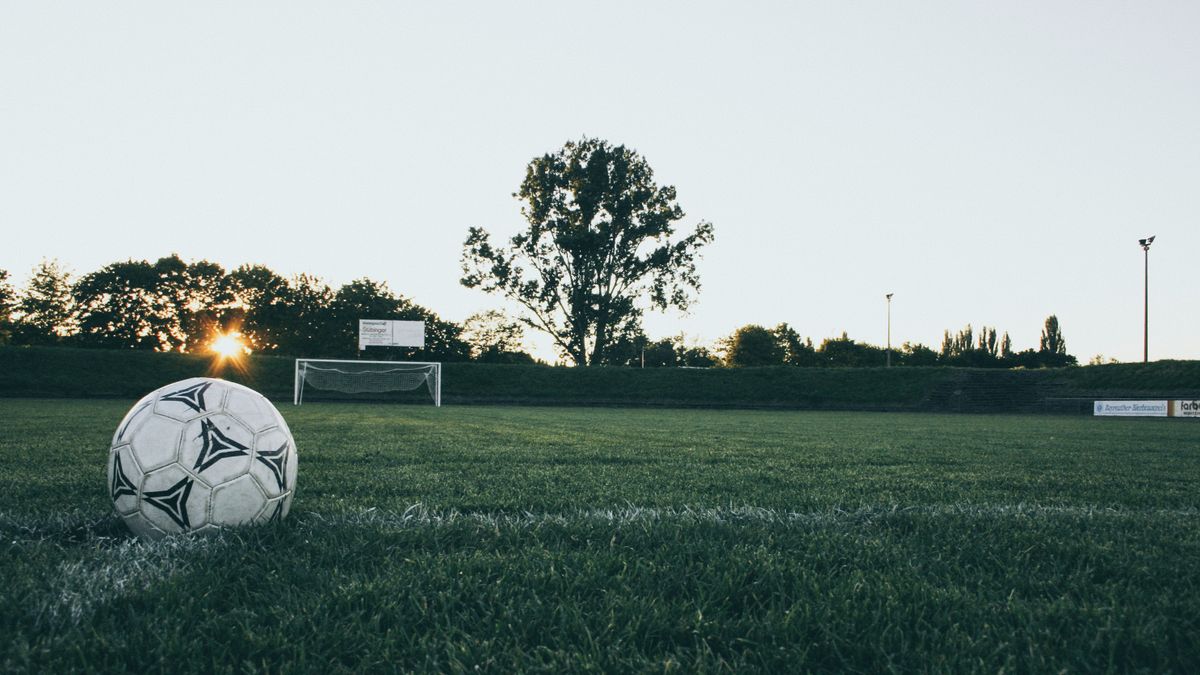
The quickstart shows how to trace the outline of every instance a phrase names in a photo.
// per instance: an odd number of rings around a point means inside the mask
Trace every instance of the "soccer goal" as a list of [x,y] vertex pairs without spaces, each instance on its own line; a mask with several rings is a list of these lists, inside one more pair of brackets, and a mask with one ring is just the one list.
[[302,405],[305,387],[348,394],[380,394],[390,392],[414,391],[424,386],[432,398],[435,406],[441,406],[441,363],[431,362],[367,361],[357,360],[295,359],[294,405]]

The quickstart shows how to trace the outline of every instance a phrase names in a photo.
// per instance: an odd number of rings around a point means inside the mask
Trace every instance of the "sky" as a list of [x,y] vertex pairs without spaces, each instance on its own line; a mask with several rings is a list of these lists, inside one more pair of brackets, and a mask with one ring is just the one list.
[[[742,325],[787,323],[816,342],[842,334],[881,346],[888,339],[886,293],[891,293],[891,340],[939,347],[944,330],[988,325],[1010,333],[1016,350],[1036,346],[1044,318],[1056,314],[1072,355],[1141,360],[1144,256],[1137,239],[1157,234],[1150,258],[1150,358],[1200,358],[1200,180],[1200,2],[1023,2],[258,2],[254,3],[0,2],[0,264],[20,286],[41,259],[56,259],[79,275],[124,259],[154,259],[174,252],[189,260],[264,264],[282,274],[313,273],[335,286],[367,275],[452,321],[486,309],[518,310],[512,303],[459,285],[462,244],[470,226],[483,226],[499,241],[523,226],[515,193],[531,159],[587,135],[634,148],[649,162],[659,183],[676,186],[685,233],[704,219],[717,233],[699,265],[702,289],[689,313],[648,314],[644,323],[652,339],[683,333],[689,341],[708,345]],[[530,350],[551,359],[550,340],[531,335]]]

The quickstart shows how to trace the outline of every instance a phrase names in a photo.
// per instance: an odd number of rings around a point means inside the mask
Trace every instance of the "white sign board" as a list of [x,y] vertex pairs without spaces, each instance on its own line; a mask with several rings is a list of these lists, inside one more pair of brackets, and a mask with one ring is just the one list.
[[359,349],[362,350],[369,346],[412,347],[424,348],[425,327],[423,321],[369,320],[359,320]]
[[1155,401],[1150,401],[1095,401],[1094,408],[1094,416],[1154,417],[1168,417],[1168,401],[1163,400]]
[[1178,417],[1189,417],[1200,418],[1200,400],[1177,400],[1172,402],[1171,416]]

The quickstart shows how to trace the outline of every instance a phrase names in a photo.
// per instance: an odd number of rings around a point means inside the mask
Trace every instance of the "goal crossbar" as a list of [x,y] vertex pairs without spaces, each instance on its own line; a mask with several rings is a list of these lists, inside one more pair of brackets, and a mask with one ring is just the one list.
[[441,406],[441,362],[373,361],[325,359],[296,359],[294,381],[294,405],[302,405],[305,385],[320,389],[349,393],[381,393],[393,391],[412,391],[424,385],[432,396],[435,406]]

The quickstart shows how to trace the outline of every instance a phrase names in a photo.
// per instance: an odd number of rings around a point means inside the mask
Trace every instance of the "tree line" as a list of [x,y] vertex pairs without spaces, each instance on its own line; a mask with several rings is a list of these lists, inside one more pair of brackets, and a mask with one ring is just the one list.
[[[153,261],[121,261],[75,279],[55,260],[39,263],[23,290],[14,289],[9,272],[0,269],[0,344],[49,345],[187,352],[203,352],[217,334],[237,331],[254,352],[291,356],[354,357],[359,318],[383,318],[425,321],[426,348],[371,351],[371,357],[503,363],[533,363],[534,358],[522,350],[525,327],[505,314],[494,310],[475,314],[460,324],[445,319],[369,278],[357,279],[335,289],[308,273],[285,278],[262,265],[243,265],[229,271],[211,261],[186,262],[175,254]],[[743,326],[711,347],[688,343],[684,335],[652,340],[637,325],[617,335],[592,362],[597,365],[636,367],[743,367],[781,365],[804,367],[878,367],[888,362],[886,348],[842,336],[815,343],[784,322],[771,329],[755,324]],[[1046,318],[1038,347],[1015,352],[1008,334],[984,325],[977,334],[971,324],[956,332],[945,331],[940,350],[908,341],[892,351],[891,363],[902,366],[1023,367],[1058,367],[1077,363],[1069,353],[1056,315]]]
[[334,288],[309,273],[286,278],[262,265],[244,265],[228,271],[213,261],[186,262],[174,254],[154,261],[130,260],[114,263],[75,279],[56,261],[44,261],[35,268],[27,285],[20,292],[13,288],[8,271],[0,270],[0,343],[187,352],[202,352],[218,335],[236,331],[251,350],[259,353],[336,358],[355,356],[359,318],[382,318],[425,321],[426,336],[424,349],[372,348],[371,357],[452,361],[472,359],[503,362],[532,362],[532,357],[520,351],[522,328],[497,312],[478,314],[458,325],[390,290],[387,285],[364,277]]
[[[903,366],[931,366],[940,365],[983,368],[1018,368],[1059,367],[1076,364],[1076,358],[1067,353],[1065,340],[1057,316],[1051,315],[1045,320],[1038,347],[1014,352],[1008,332],[999,337],[996,328],[984,326],[977,335],[970,324],[956,332],[945,330],[940,352],[920,343],[906,342],[891,351],[891,364]],[[803,338],[788,324],[782,323],[771,329],[758,325],[743,326],[719,343],[722,365],[733,366],[789,365],[808,367],[877,367],[888,363],[887,348],[853,340],[845,333],[836,338],[826,338],[816,347],[811,338]]]

